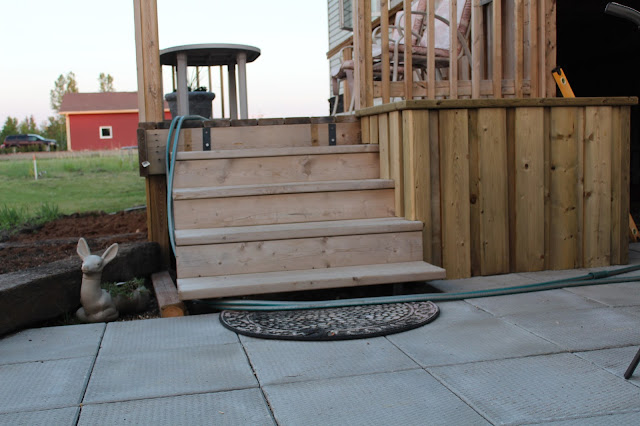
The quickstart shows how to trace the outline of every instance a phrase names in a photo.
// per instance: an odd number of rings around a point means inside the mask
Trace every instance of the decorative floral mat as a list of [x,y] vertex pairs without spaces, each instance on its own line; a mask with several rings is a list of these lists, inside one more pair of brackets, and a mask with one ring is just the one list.
[[347,307],[305,310],[279,311],[223,311],[220,316],[220,320],[225,327],[237,333],[253,337],[286,340],[315,340],[320,341],[368,338],[397,333],[419,327],[433,321],[439,314],[439,308],[432,302],[410,302],[402,303]]

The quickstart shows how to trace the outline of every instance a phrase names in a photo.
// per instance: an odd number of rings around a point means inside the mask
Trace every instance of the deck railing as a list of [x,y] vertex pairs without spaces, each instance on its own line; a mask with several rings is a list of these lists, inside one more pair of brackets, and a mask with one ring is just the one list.
[[[395,100],[428,99],[456,99],[554,97],[556,90],[551,71],[555,66],[555,48],[556,44],[555,15],[556,0],[470,0],[471,8],[470,30],[462,41],[458,36],[457,7],[460,0],[427,0],[424,31],[426,35],[426,55],[418,65],[412,58],[412,37],[405,37],[403,54],[399,64],[403,68],[402,77],[392,82],[393,68],[389,46],[393,43],[389,36],[389,25],[394,22],[395,14],[399,8],[405,15],[405,22],[411,22],[411,0],[403,0],[401,6],[389,9],[389,0],[380,0],[380,18],[374,20],[371,14],[371,0],[354,0],[354,16],[353,53],[355,65],[354,87],[355,107],[359,109],[374,105],[374,98],[381,98],[383,104]],[[443,18],[449,21],[449,58],[454,58],[445,69],[436,55],[434,24],[439,17],[435,16],[436,6],[441,1],[450,2],[449,16]],[[381,54],[375,60],[375,74],[372,50],[372,31],[379,26]],[[471,55],[459,55],[459,43],[466,43]],[[417,78],[418,70],[423,77]]]

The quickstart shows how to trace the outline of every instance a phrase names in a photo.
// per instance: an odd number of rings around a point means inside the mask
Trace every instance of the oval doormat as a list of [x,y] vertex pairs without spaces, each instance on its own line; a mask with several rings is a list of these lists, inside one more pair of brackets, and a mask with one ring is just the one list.
[[432,302],[410,302],[402,303],[306,310],[282,311],[222,311],[219,319],[225,327],[237,333],[253,337],[286,340],[341,340],[367,338],[392,334],[416,328],[433,321],[439,314],[439,308]]

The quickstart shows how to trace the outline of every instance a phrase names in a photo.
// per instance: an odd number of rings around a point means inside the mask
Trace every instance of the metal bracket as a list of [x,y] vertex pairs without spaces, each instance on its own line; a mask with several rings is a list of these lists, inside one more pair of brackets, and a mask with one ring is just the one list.
[[329,123],[328,126],[329,146],[333,146],[337,145],[337,139],[336,132],[337,134],[336,128],[336,124],[334,123]]
[[202,150],[205,151],[211,151],[211,129],[207,127],[203,127],[202,132]]

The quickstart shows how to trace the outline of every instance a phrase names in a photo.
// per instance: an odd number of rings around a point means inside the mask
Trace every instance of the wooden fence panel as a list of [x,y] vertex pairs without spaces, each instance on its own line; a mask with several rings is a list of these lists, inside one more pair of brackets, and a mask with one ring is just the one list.
[[469,194],[469,167],[468,114],[466,109],[440,110],[439,122],[441,155],[440,159],[441,173],[442,246],[443,258],[443,266],[447,270],[447,279],[467,277],[471,274],[471,260]]
[[582,194],[578,193],[579,171],[578,145],[580,141],[579,134],[579,108],[556,108],[551,111],[550,130],[551,135],[550,158],[550,215],[548,219],[550,224],[549,243],[549,269],[572,269],[580,266],[579,257],[580,222],[578,213],[582,199]]
[[514,221],[512,256],[512,263],[515,272],[530,271],[536,271],[544,269],[545,248],[545,224],[544,147],[545,143],[544,132],[544,108],[516,108],[515,113],[515,118],[514,159],[513,163],[515,188],[512,209]]
[[611,138],[611,131],[612,107],[585,107],[584,152],[584,171],[583,254],[585,267],[605,266],[610,264],[611,242],[611,197],[612,149],[608,142]]
[[475,169],[477,174],[471,180],[470,184],[471,188],[477,188],[477,193],[471,195],[471,201],[472,211],[476,212],[472,218],[471,233],[472,246],[476,248],[474,256],[478,257],[479,275],[491,275],[509,272],[509,243],[507,149],[506,110],[501,108],[476,109],[477,117],[474,123],[470,125],[471,134],[475,133],[476,139],[470,137],[469,144],[478,148],[471,151],[476,153],[477,157],[470,159],[470,169]]

